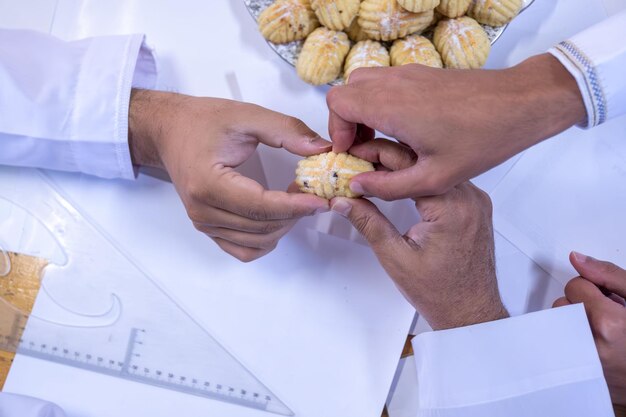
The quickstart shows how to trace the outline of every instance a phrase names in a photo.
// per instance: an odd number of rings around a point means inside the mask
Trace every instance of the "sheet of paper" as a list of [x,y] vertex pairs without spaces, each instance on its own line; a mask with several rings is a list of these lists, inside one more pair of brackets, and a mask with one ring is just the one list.
[[391,394],[387,402],[387,410],[390,417],[416,417],[419,406],[418,384],[415,360],[412,355],[400,361],[392,387]]
[[626,227],[623,217],[626,205],[626,118],[620,118],[594,129],[586,131],[574,128],[528,151],[497,189],[494,194],[496,229],[546,270],[564,283],[576,275],[568,260],[569,251],[574,250],[624,265],[626,261],[624,242]]

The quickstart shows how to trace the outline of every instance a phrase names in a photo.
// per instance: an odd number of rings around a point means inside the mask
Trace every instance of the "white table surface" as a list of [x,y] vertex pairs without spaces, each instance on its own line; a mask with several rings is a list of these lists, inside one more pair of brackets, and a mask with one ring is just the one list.
[[[161,75],[158,87],[192,94],[233,98],[225,77],[235,74],[244,99],[301,118],[315,130],[325,134],[327,115],[324,98],[327,87],[312,88],[299,80],[294,70],[267,47],[240,1],[211,1],[117,0],[104,2],[93,0],[0,0],[0,26],[25,27],[48,32],[67,39],[111,33],[145,32],[158,53]],[[258,348],[241,340],[262,338],[254,320],[238,319],[241,302],[257,307],[258,322],[282,319],[267,311],[259,293],[275,298],[277,293],[250,279],[245,287],[220,282],[219,287],[199,272],[217,262],[234,271],[238,266],[215,250],[211,242],[192,230],[170,185],[142,175],[136,182],[108,182],[77,175],[53,174],[54,179],[79,207],[109,232],[138,262],[198,316],[208,317],[211,309],[206,300],[219,301],[212,290],[231,291],[228,302],[219,303],[220,311],[232,316],[236,324],[222,327],[205,319],[208,325],[250,362],[259,355]],[[330,296],[352,304],[349,315],[376,316],[375,324],[361,322],[362,329],[355,329],[356,318],[345,318],[345,332],[358,337],[353,343],[342,339],[339,331],[327,331],[334,318],[318,314],[316,300],[302,306],[303,315],[273,329],[272,337],[287,343],[281,353],[284,362],[269,360],[255,367],[262,376],[269,376],[277,366],[289,366],[312,380],[329,376],[315,373],[330,372],[336,387],[352,387],[339,397],[328,391],[330,403],[314,405],[302,399],[296,415],[377,416],[385,395],[380,386],[389,386],[411,314],[390,283],[373,276],[364,283],[343,277],[340,282],[304,285],[298,290],[318,293],[319,299]],[[55,400],[67,408],[70,416],[139,415],[169,415],[187,409],[189,415],[210,409],[193,398],[181,409],[179,394],[165,395],[173,404],[152,407],[143,400],[156,398],[152,390],[53,365],[19,357],[6,388]],[[494,48],[487,67],[496,68],[514,64],[600,19],[606,13],[599,0],[590,9],[587,0],[562,2],[539,0],[513,23]],[[497,235],[498,265],[503,296],[513,314],[548,307],[563,287],[502,236]],[[284,187],[290,180],[283,172],[293,170],[294,158],[274,151],[261,153],[265,166],[286,167],[265,172],[272,187]],[[475,180],[478,185],[491,192],[518,160],[514,159]],[[310,234],[302,228],[281,244],[276,256],[266,258],[258,268],[273,269],[273,263],[290,253],[289,247]],[[288,399],[302,397],[302,385],[294,384],[294,376],[269,383]],[[84,386],[95,385],[121,401],[103,401],[100,392],[81,391],[82,398],[70,390],[77,380]],[[322,356],[318,340],[329,341],[333,336],[340,339],[337,350],[327,345],[330,354]],[[181,264],[189,265],[189,275],[184,280],[174,275]],[[348,251],[366,260],[367,250],[356,245]],[[320,236],[328,245],[343,245],[339,239]],[[613,10],[621,4],[606,0],[606,10]],[[321,359],[334,358],[320,368]],[[146,232],[128,234],[128,229]],[[383,351],[386,357],[372,356]],[[229,409],[215,408],[225,414]]]

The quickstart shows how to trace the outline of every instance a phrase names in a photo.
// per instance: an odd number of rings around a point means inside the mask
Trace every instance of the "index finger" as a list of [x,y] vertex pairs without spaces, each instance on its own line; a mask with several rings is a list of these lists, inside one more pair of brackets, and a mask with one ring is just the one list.
[[327,103],[329,110],[329,132],[334,152],[346,152],[352,145],[356,137],[358,124],[362,124],[374,129],[381,131],[386,134],[390,134],[380,122],[381,118],[381,112],[385,111],[385,106],[381,106],[380,99],[369,81],[334,87],[327,93]]
[[248,111],[245,118],[245,122],[240,126],[247,135],[254,136],[261,143],[276,148],[283,148],[292,153],[301,156],[309,156],[325,152],[330,151],[332,144],[322,138],[302,121],[296,118],[258,106],[254,106],[252,111]]

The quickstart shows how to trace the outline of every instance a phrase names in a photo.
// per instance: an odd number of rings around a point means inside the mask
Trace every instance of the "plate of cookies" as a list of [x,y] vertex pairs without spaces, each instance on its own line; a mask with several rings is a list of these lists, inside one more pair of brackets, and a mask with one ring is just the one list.
[[484,67],[492,46],[513,19],[535,0],[244,0],[245,5],[256,22],[259,30],[272,49],[286,61],[295,67],[300,78],[311,85],[339,85],[347,82],[351,73],[357,68],[396,66],[416,63],[439,68],[471,69]]

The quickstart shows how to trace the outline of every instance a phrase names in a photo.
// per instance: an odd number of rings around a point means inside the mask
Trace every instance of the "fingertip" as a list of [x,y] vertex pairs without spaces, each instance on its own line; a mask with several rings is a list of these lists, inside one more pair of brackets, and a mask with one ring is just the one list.
[[331,200],[330,205],[330,210],[344,217],[348,217],[353,206],[348,198],[340,197],[336,197]]
[[565,306],[570,304],[566,297],[560,297],[553,303],[552,308],[557,308]]
[[358,127],[356,123],[350,122],[345,120],[335,113],[332,110],[329,115],[329,123],[328,125],[329,135],[332,142],[332,150],[337,153],[346,152],[352,145],[356,139]]
[[345,129],[341,130],[330,130],[330,135],[332,143],[332,152],[338,153],[347,152],[353,144],[356,137],[356,125],[354,125],[354,128]]
[[330,151],[333,145],[331,142],[324,139],[318,135],[306,135],[297,140],[286,142],[282,145],[286,150],[294,154],[305,157],[311,156]]
[[322,198],[312,194],[302,192],[297,189],[293,190],[293,182],[288,189],[288,200],[286,200],[286,204],[290,204],[293,208],[295,212],[305,216],[310,216],[326,212],[330,210],[330,205],[328,200]]
[[353,180],[352,180],[349,185],[350,190],[354,193],[358,195],[365,195],[365,192],[363,187],[360,182]]
[[286,192],[292,194],[301,193],[301,191],[298,185],[294,180],[288,187]]
[[569,256],[571,264],[574,265],[581,265],[585,263],[587,259],[587,255],[585,255],[579,252],[575,251],[571,251]]
[[322,138],[322,137],[318,135],[316,136],[311,138],[311,137],[308,138],[309,142],[309,144],[313,149],[320,150],[326,150],[330,149],[333,145],[333,143],[327,140]]
[[354,193],[365,196],[373,196],[388,201],[390,201],[410,196],[410,184],[407,184],[402,178],[401,171],[374,171],[359,174],[352,179],[350,183],[350,188]]

